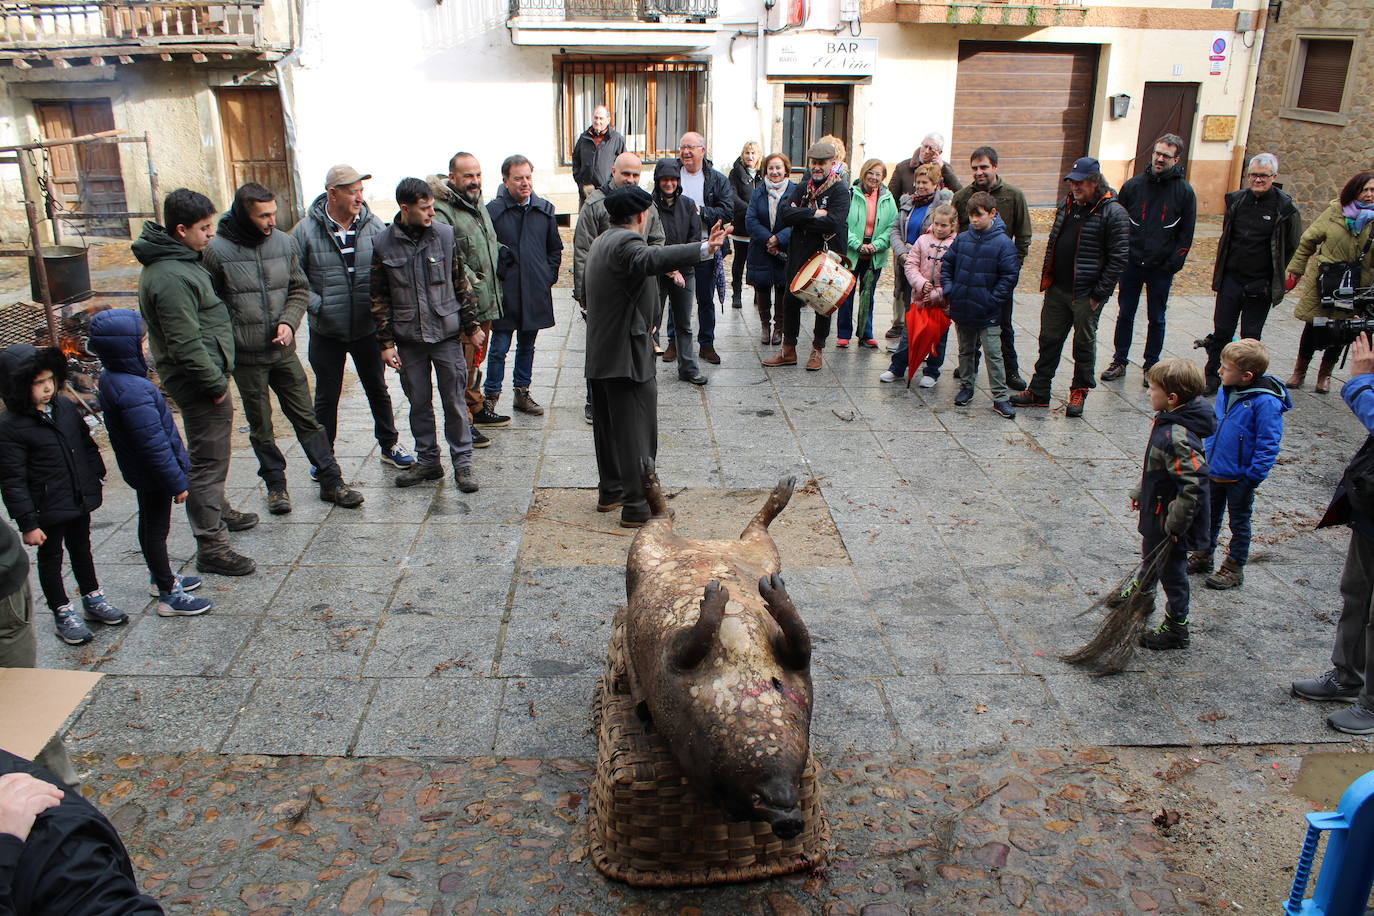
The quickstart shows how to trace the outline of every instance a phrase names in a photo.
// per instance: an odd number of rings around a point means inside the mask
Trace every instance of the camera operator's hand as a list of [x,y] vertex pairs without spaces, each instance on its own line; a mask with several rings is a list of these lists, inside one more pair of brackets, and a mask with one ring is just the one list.
[[1350,356],[1350,364],[1352,375],[1374,374],[1374,346],[1371,342],[1371,336],[1366,333],[1358,335],[1351,345]]

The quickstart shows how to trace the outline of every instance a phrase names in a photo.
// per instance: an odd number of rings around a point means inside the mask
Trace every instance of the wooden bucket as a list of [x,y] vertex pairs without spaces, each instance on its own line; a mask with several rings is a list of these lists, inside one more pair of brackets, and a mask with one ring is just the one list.
[[827,316],[834,312],[855,287],[856,280],[840,256],[827,249],[814,255],[805,262],[791,281],[789,291],[819,314]]

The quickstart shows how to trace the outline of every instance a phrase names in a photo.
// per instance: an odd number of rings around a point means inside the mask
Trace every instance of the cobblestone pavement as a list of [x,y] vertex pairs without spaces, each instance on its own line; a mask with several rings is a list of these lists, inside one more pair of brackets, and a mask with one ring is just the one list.
[[[1005,421],[991,412],[985,387],[968,408],[954,408],[953,359],[933,390],[879,383],[885,353],[828,348],[823,371],[760,368],[755,316],[725,308],[705,390],[660,371],[660,476],[687,509],[696,493],[726,494],[748,507],[784,473],[815,481],[837,549],[784,548],[784,576],[816,640],[814,741],[835,826],[835,861],[826,873],[747,888],[661,896],[627,890],[595,876],[580,845],[593,744],[588,703],[623,587],[624,535],[592,507],[594,480],[591,433],[583,421],[582,325],[559,290],[560,327],[541,333],[532,393],[549,408],[545,418],[519,416],[475,459],[482,491],[465,497],[451,483],[398,491],[378,459],[362,391],[350,385],[341,418],[339,460],[368,501],[355,512],[316,501],[299,448],[287,440],[294,513],[269,517],[250,452],[236,453],[230,479],[232,504],[264,514],[262,525],[233,539],[260,567],[244,580],[208,577],[216,611],[201,619],[159,619],[148,606],[130,492],[112,479],[94,527],[104,589],[134,617],[80,649],[41,639],[40,665],[91,668],[107,675],[69,726],[68,739],[91,774],[86,790],[121,824],[147,882],[178,911],[288,913],[335,907],[344,912],[866,912],[1184,912],[1208,898],[1207,879],[1176,868],[1145,812],[1136,811],[1105,746],[1337,742],[1318,708],[1287,698],[1288,680],[1326,667],[1347,533],[1312,530],[1341,470],[1364,434],[1337,396],[1296,391],[1280,464],[1256,500],[1256,542],[1242,590],[1195,590],[1192,649],[1140,658],[1123,676],[1097,681],[1058,661],[1096,622],[1074,616],[1130,565],[1138,544],[1127,502],[1151,419],[1138,368],[1091,394],[1083,420],[1066,419],[1061,404]],[[1209,330],[1211,297],[1177,295],[1171,305],[1167,355],[1193,355],[1189,342]],[[1287,376],[1299,327],[1281,307],[1265,330],[1277,375]],[[1028,370],[1034,358],[1039,297],[1018,295],[1019,349]],[[170,543],[174,559],[189,562],[194,544],[179,521]],[[579,507],[544,525],[525,517],[542,504]],[[1055,399],[1067,397],[1068,362],[1056,377]],[[1115,303],[1101,322],[1110,339]]]

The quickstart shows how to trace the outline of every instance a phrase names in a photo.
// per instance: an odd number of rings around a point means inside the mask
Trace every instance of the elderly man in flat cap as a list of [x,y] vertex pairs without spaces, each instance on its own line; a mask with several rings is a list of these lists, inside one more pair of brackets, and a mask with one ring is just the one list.
[[651,516],[640,482],[641,459],[656,457],[657,429],[655,361],[651,334],[658,301],[657,277],[674,269],[688,269],[711,258],[728,239],[728,228],[716,222],[705,241],[651,248],[644,236],[648,212],[653,205],[652,196],[636,185],[615,189],[603,199],[610,227],[595,239],[588,253],[584,273],[587,331],[585,375],[591,388],[594,442],[598,473],[598,512],[621,510],[620,527],[639,528]]

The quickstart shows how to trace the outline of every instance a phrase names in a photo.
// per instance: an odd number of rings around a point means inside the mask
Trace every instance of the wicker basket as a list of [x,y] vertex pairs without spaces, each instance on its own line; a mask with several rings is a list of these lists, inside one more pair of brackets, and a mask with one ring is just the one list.
[[737,822],[728,820],[718,806],[694,790],[659,737],[645,733],[624,684],[623,628],[617,615],[606,671],[599,683],[594,702],[598,749],[597,771],[589,797],[589,846],[594,865],[606,876],[635,886],[672,887],[745,882],[816,868],[824,865],[830,830],[821,803],[814,759],[809,757],[802,777],[801,806],[806,826],[800,835],[788,841],[779,840],[766,822]]

